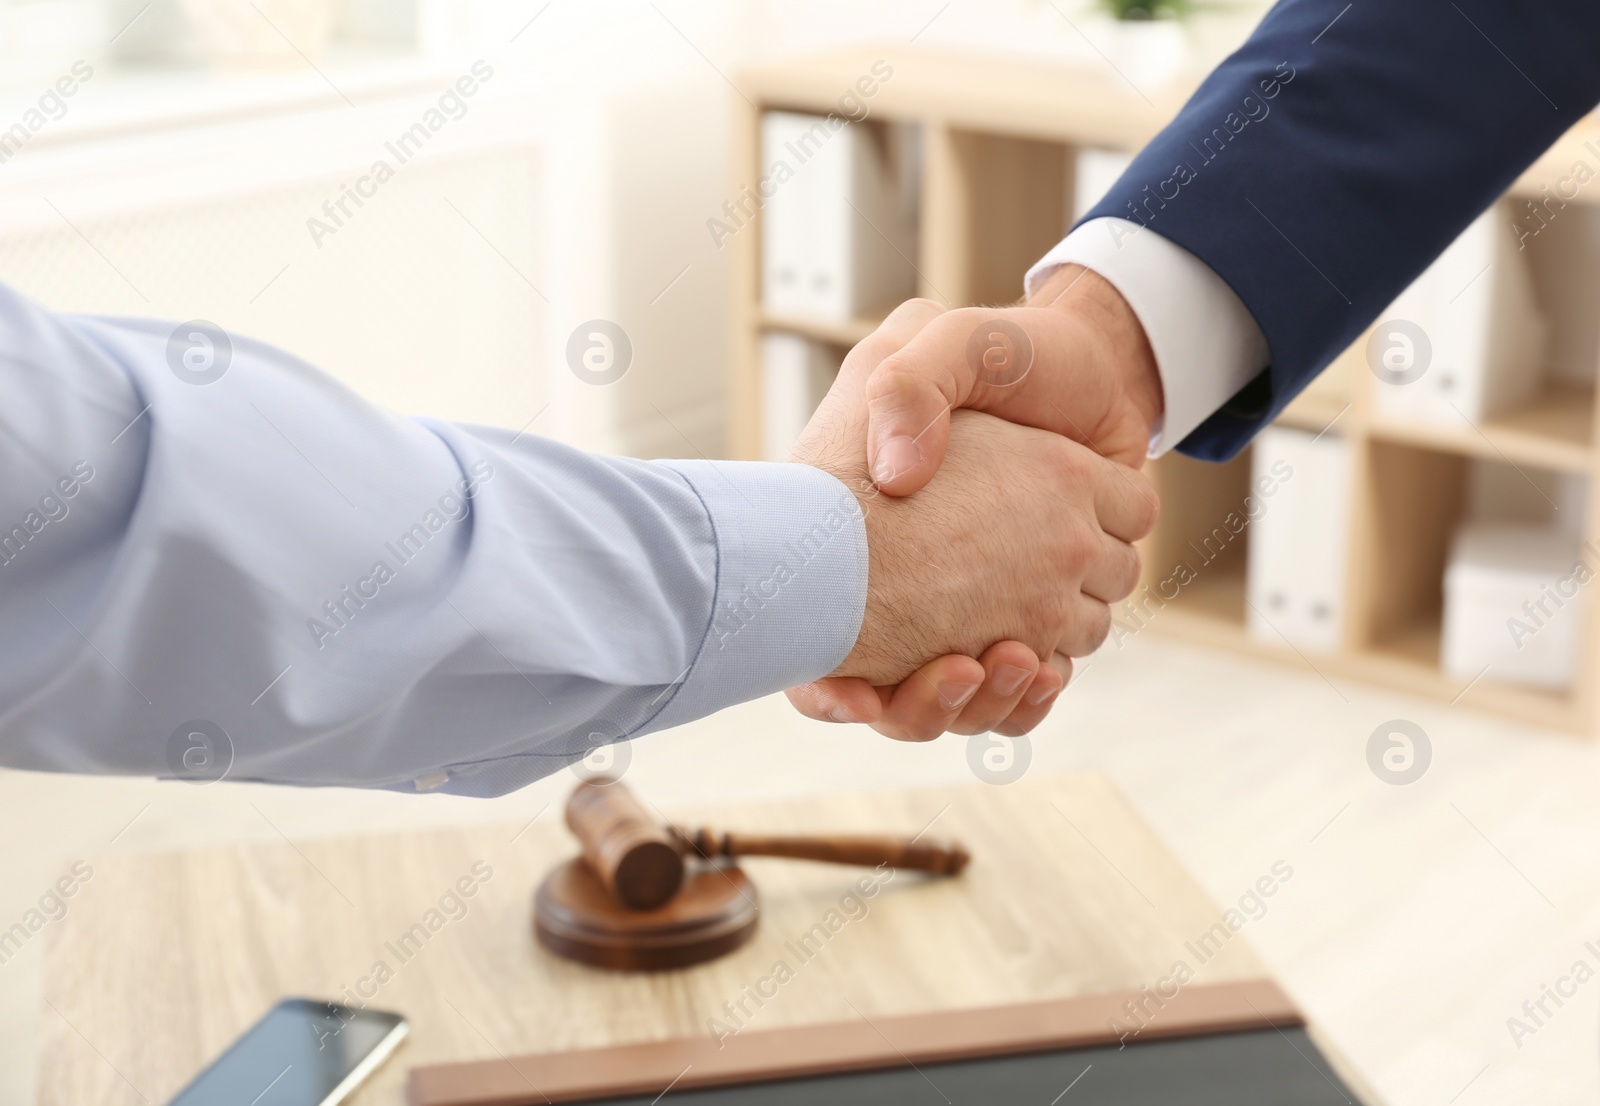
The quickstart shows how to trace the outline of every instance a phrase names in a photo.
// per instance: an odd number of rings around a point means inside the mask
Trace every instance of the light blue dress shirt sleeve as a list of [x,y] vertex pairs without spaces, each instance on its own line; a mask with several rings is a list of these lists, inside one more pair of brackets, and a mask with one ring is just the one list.
[[866,534],[856,497],[832,476],[801,464],[639,460],[591,455],[525,433],[392,415],[288,354],[254,341],[156,321],[54,315],[0,284],[0,715],[0,764],[27,769],[423,789],[489,797],[513,790],[579,759],[594,747],[656,731],[828,673],[852,649],[865,607]]

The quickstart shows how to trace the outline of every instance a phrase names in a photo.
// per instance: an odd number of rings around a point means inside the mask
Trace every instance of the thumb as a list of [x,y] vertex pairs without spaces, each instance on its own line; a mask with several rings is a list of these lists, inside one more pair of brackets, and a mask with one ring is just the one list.
[[896,354],[879,365],[866,384],[869,418],[867,444],[869,471],[879,490],[894,496],[908,496],[925,486],[943,462],[949,436],[951,404],[939,386],[924,373],[905,363],[904,354]]
[[948,442],[952,409],[990,400],[1020,383],[1032,367],[1034,343],[1019,323],[1017,310],[968,308],[944,312],[879,363],[865,385],[869,403],[868,448],[869,471],[880,490],[895,496],[909,495],[923,487],[942,464]]

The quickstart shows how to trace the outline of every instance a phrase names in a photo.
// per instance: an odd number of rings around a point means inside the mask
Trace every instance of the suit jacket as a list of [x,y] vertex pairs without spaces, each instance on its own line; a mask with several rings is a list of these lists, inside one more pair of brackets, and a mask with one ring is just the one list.
[[[1196,255],[1229,284],[1253,315],[1267,340],[1271,365],[1179,445],[1183,453],[1218,461],[1236,454],[1556,139],[1600,101],[1600,4],[1593,0],[1542,0],[1530,4],[1470,0],[1281,0],[1242,47],[1208,78],[1172,123],[1147,146],[1087,219],[1114,216],[1147,226]],[[1564,200],[1553,191],[1521,216],[1527,232],[1560,215]],[[1588,165],[1600,190],[1599,153]]]

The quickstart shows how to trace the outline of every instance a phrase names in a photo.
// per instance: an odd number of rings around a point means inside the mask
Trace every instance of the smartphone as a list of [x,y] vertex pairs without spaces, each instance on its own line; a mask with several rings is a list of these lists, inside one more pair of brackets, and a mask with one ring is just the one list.
[[280,1001],[170,1102],[169,1106],[334,1106],[342,1101],[391,1054],[410,1030],[407,1021],[396,1014],[301,998]]

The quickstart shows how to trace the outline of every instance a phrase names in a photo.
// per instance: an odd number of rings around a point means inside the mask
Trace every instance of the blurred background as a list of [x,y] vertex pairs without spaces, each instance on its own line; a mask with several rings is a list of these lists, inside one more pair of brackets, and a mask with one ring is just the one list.
[[[1260,19],[1266,3],[1131,5],[1074,0],[0,0],[0,279],[56,310],[204,320],[284,346],[396,411],[528,429],[593,450],[642,456],[781,457],[845,351],[897,297],[996,303],[1020,296],[1022,273],[1113,180],[1137,146]],[[1600,1087],[1595,994],[1519,1044],[1506,1023],[1600,933],[1592,856],[1600,840],[1594,731],[1593,616],[1540,619],[1532,654],[1486,635],[1590,554],[1593,445],[1600,223],[1576,209],[1511,262],[1502,223],[1524,217],[1520,192],[1396,307],[1438,340],[1440,392],[1396,391],[1391,337],[1351,354],[1239,462],[1220,468],[1174,460],[1157,470],[1169,513],[1145,553],[1155,589],[1183,562],[1197,569],[1182,604],[1132,607],[1030,743],[954,738],[915,747],[801,719],[774,697],[612,752],[608,763],[661,803],[980,780],[1090,768],[1110,773],[1216,901],[1229,902],[1278,857],[1302,874],[1251,933],[1276,973],[1393,1102],[1574,1101]],[[0,931],[77,859],[108,854],[474,821],[547,819],[572,782],[567,772],[498,801],[0,773]],[[812,176],[841,186],[872,230],[806,206],[807,188],[787,189],[752,230],[746,188],[879,58],[895,69]],[[39,997],[44,938],[0,950],[0,1102],[32,1102],[40,1040],[65,1032]],[[1277,461],[1303,475],[1244,540],[1222,522]],[[584,354],[619,331],[628,352],[621,378],[597,388]],[[1308,503],[1338,503],[1336,534]],[[1548,181],[1586,156],[1575,144]]]
[[[723,453],[730,251],[717,249],[705,225],[729,197],[730,75],[765,57],[883,39],[1099,61],[1077,6],[1036,3],[967,4],[597,3],[396,0],[8,0],[0,4],[0,117],[9,125],[79,61],[94,73],[0,173],[0,262],[7,280],[55,308],[205,319],[282,344],[399,410],[518,425],[549,400],[539,430],[595,448],[647,455]],[[458,78],[480,59],[494,71],[466,107],[348,228],[316,240],[306,227]],[[643,372],[617,390],[574,388],[563,351],[573,326],[591,318],[615,319],[631,336]],[[1194,21],[1193,36],[1215,55],[1249,28],[1248,12],[1232,9]]]

